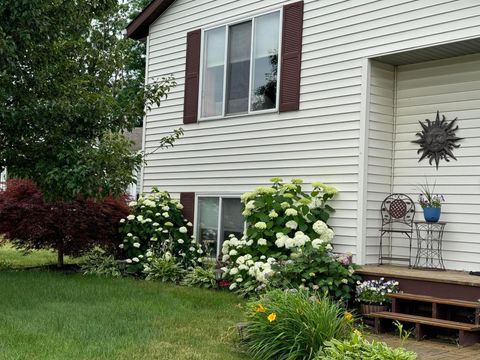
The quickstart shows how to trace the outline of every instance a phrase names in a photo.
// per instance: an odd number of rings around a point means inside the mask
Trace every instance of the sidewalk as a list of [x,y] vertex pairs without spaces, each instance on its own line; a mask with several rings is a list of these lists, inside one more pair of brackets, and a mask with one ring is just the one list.
[[[417,341],[410,338],[405,342],[404,347],[418,354],[418,360],[480,360],[480,344],[468,347],[459,347],[454,344],[439,340],[434,339],[430,340]],[[379,335],[371,334],[365,335],[369,340],[382,341],[393,347],[400,347],[400,341],[398,337],[390,334],[383,334]]]

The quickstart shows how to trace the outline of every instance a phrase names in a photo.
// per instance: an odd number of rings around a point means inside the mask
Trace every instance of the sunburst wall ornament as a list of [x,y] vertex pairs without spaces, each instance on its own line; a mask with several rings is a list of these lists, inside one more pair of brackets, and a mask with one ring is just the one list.
[[437,112],[435,121],[425,120],[425,122],[419,121],[422,128],[422,131],[415,134],[420,138],[412,142],[420,145],[420,149],[416,152],[421,155],[419,162],[425,158],[429,159],[430,166],[434,160],[438,171],[439,161],[443,159],[449,162],[450,158],[457,160],[452,151],[456,148],[460,148],[460,144],[456,144],[456,142],[462,140],[463,138],[456,137],[455,133],[458,129],[458,125],[455,127],[456,118],[448,123],[444,115],[442,115],[442,120],[440,120],[439,110]]

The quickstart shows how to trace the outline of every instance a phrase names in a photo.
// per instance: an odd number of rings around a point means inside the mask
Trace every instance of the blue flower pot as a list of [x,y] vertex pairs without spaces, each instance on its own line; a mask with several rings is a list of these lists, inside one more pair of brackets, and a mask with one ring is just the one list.
[[423,210],[424,214],[424,218],[426,222],[438,222],[440,218],[441,212],[441,208],[424,208]]

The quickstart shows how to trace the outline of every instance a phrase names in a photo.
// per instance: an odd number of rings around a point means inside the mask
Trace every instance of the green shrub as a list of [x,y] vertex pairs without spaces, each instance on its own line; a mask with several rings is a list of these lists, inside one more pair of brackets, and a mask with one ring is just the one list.
[[182,268],[186,269],[192,266],[196,266],[202,262],[203,250],[193,237],[189,235],[192,224],[185,219],[182,212],[183,206],[176,200],[171,198],[169,192],[162,192],[154,188],[151,195],[144,195],[129,204],[132,213],[122,220],[120,230],[123,237],[123,242],[120,246],[126,259],[128,272],[133,273],[142,273],[147,257],[147,252],[153,252],[158,255],[169,253],[179,262]]
[[152,255],[148,257],[146,263],[144,264],[144,268],[143,272],[146,280],[158,280],[164,282],[170,282],[177,283],[181,280],[183,276],[185,271],[175,257],[168,253],[158,256]]
[[288,291],[275,290],[265,294],[259,300],[248,303],[249,321],[244,332],[245,336],[245,345],[253,358],[262,360],[275,359],[279,360],[312,359],[323,346],[324,342],[335,338],[344,339],[348,337],[352,328],[352,315],[344,310],[338,303],[326,297],[320,298],[310,291],[286,290]]
[[182,281],[182,285],[193,287],[210,288],[217,288],[217,283],[215,273],[215,268],[212,266],[208,266],[202,267],[198,266],[196,267],[188,269]]
[[108,255],[105,251],[99,248],[95,248],[86,255],[85,262],[81,265],[81,270],[84,275],[94,275],[110,277],[120,277],[122,274],[119,268],[118,263],[112,255]]
[[[334,210],[328,203],[337,192],[335,188],[321,183],[312,183],[313,189],[309,194],[301,189],[301,179],[293,179],[291,183],[282,183],[281,178],[272,178],[272,187],[258,187],[255,192],[245,193],[241,198],[244,205],[244,214],[247,225],[246,235],[239,240],[233,236],[228,240],[224,241],[222,249],[223,256],[222,261],[226,262],[224,277],[233,283],[229,288],[244,294],[266,287],[276,272],[291,286],[299,288],[307,287],[313,290],[320,290],[336,297],[348,299],[355,282],[353,275],[354,269],[347,256],[338,256],[334,254],[331,242],[335,233],[326,223]],[[286,286],[278,282],[277,286]],[[287,272],[281,270],[289,268]]]
[[316,360],[415,360],[418,356],[413,352],[408,351],[402,348],[392,348],[382,342],[370,342],[363,338],[359,332],[355,331],[349,340],[345,340],[341,341],[337,339],[333,339],[325,343],[325,346],[321,352],[317,355]]

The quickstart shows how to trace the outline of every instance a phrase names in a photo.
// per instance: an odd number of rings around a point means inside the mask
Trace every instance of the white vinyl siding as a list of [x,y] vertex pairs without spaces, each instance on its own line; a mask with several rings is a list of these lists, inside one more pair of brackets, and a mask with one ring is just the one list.
[[[337,210],[331,221],[337,235],[334,240],[335,250],[356,253],[357,239],[357,214],[359,186],[359,159],[362,70],[363,59],[418,48],[480,36],[480,3],[475,0],[399,0],[395,1],[359,0],[305,0],[300,98],[300,111],[234,117],[186,125],[182,125],[186,38],[186,32],[227,21],[233,21],[276,9],[293,1],[262,0],[228,0],[224,1],[202,0],[176,0],[150,28],[148,55],[149,59],[148,81],[173,73],[178,84],[158,108],[154,108],[146,117],[145,149],[147,153],[157,147],[159,139],[179,127],[185,128],[185,136],[175,144],[174,148],[148,155],[144,176],[143,189],[149,192],[153,185],[172,192],[244,192],[267,183],[271,176],[281,176],[287,179],[300,176],[308,183],[318,180],[336,186],[341,192],[332,205]],[[370,204],[368,213],[369,219],[379,195]],[[382,164],[377,168],[382,172],[389,168],[383,160],[379,160]],[[453,212],[460,206],[451,204],[445,211]],[[376,165],[371,161],[372,178],[378,176],[373,170]],[[456,177],[453,173],[448,179],[455,183]],[[373,196],[377,189],[370,189],[369,196]],[[371,137],[377,135],[372,127]],[[463,184],[473,188],[474,184]],[[374,230],[369,228],[370,237]],[[452,109],[460,113],[464,110]]]
[[370,114],[368,120],[368,174],[367,197],[367,218],[366,241],[366,263],[374,263],[378,261],[381,218],[380,208],[383,201],[392,191],[392,170],[394,126],[394,96],[395,70],[394,66],[371,61],[370,88]]
[[[398,67],[396,132],[394,174],[394,191],[408,193],[416,200],[418,196],[418,187],[428,179],[429,183],[437,182],[436,191],[446,196],[446,202],[442,208],[441,220],[447,222],[443,244],[445,264],[447,268],[475,270],[479,268],[480,244],[478,240],[480,232],[480,79],[480,54]],[[457,136],[466,138],[459,142],[461,148],[452,150],[458,161],[452,160],[448,163],[441,159],[438,171],[425,159],[418,163],[417,150],[419,146],[410,142],[418,138],[414,134],[422,129],[417,121],[427,119],[434,120],[437,109],[448,121],[458,117],[458,127]],[[423,218],[422,209],[417,204],[418,220]]]

